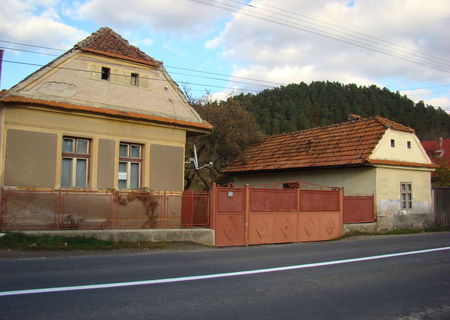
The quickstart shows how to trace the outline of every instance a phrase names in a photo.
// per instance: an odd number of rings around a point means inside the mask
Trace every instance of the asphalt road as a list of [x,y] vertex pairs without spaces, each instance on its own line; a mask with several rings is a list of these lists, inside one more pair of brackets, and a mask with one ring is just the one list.
[[[410,253],[416,250],[450,247],[450,232],[400,236],[384,236],[326,242],[188,251],[137,253],[132,254],[18,259],[0,259],[0,319],[375,319],[450,319],[450,250]],[[410,252],[406,255],[379,256],[380,255]],[[43,292],[20,290],[44,289]],[[357,259],[363,257],[373,257],[363,261]],[[100,287],[109,283],[109,289]]]

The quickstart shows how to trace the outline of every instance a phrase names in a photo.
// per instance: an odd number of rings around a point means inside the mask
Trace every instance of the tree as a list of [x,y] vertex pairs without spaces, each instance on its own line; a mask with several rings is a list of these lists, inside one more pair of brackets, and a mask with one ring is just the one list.
[[202,118],[211,123],[214,127],[213,131],[207,135],[187,138],[187,153],[188,157],[193,157],[193,145],[196,145],[198,159],[200,164],[208,163],[210,161],[214,162],[212,168],[208,169],[195,170],[192,164],[187,166],[185,172],[185,189],[209,189],[211,183],[215,181],[217,176],[222,173],[222,169],[245,150],[249,146],[260,141],[264,136],[258,128],[254,117],[241,106],[240,102],[234,99],[229,99],[225,102],[210,102],[197,103],[193,105]]

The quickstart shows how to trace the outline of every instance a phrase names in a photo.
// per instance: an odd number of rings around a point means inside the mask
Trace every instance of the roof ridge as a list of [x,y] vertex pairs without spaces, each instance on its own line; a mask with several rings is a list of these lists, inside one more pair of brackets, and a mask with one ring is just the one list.
[[124,38],[112,29],[108,27],[101,27],[90,35],[76,44],[74,46],[71,50],[77,49],[83,51],[91,52],[124,59],[147,64],[150,64],[157,67],[163,64],[162,62],[155,59],[141,50],[136,46],[130,44],[129,41]]
[[[327,129],[328,128],[342,126],[346,124],[354,123],[357,122],[361,122],[369,120],[371,120],[376,117],[375,115],[375,117],[363,118],[356,120],[352,120],[336,123],[323,126],[316,127],[300,130],[290,132],[282,133],[276,135],[270,136],[266,139],[270,139],[282,136],[289,136],[310,131]],[[379,122],[382,124],[384,123]]]

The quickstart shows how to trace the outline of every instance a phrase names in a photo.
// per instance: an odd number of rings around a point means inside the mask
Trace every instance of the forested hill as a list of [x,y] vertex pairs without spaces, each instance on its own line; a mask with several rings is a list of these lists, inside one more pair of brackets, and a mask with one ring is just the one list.
[[369,87],[361,87],[354,84],[345,85],[335,82],[313,82],[309,84],[303,83],[293,84],[278,88],[265,90],[257,94],[241,94],[230,98],[238,100],[245,109],[254,115],[262,131],[270,135],[299,130],[347,121],[349,113],[357,114],[364,117],[379,115],[416,129],[417,134],[421,140],[430,140],[439,137],[450,138],[450,115],[441,109],[430,106],[425,106],[423,102],[415,103],[407,97],[373,85]]

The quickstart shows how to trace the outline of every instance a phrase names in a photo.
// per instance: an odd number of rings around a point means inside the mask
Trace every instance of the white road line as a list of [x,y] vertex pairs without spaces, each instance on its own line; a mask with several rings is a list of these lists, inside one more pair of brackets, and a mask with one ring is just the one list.
[[111,283],[87,285],[61,287],[34,289],[7,291],[0,292],[0,296],[8,296],[32,294],[47,293],[100,289],[148,285],[161,284],[190,281],[230,277],[267,273],[274,272],[293,270],[326,266],[349,263],[374,260],[403,256],[420,254],[448,250],[450,250],[450,247],[441,247],[429,249],[412,251],[356,258],[322,262],[297,265],[277,267],[242,271],[202,275],[160,279],[127,282]]

